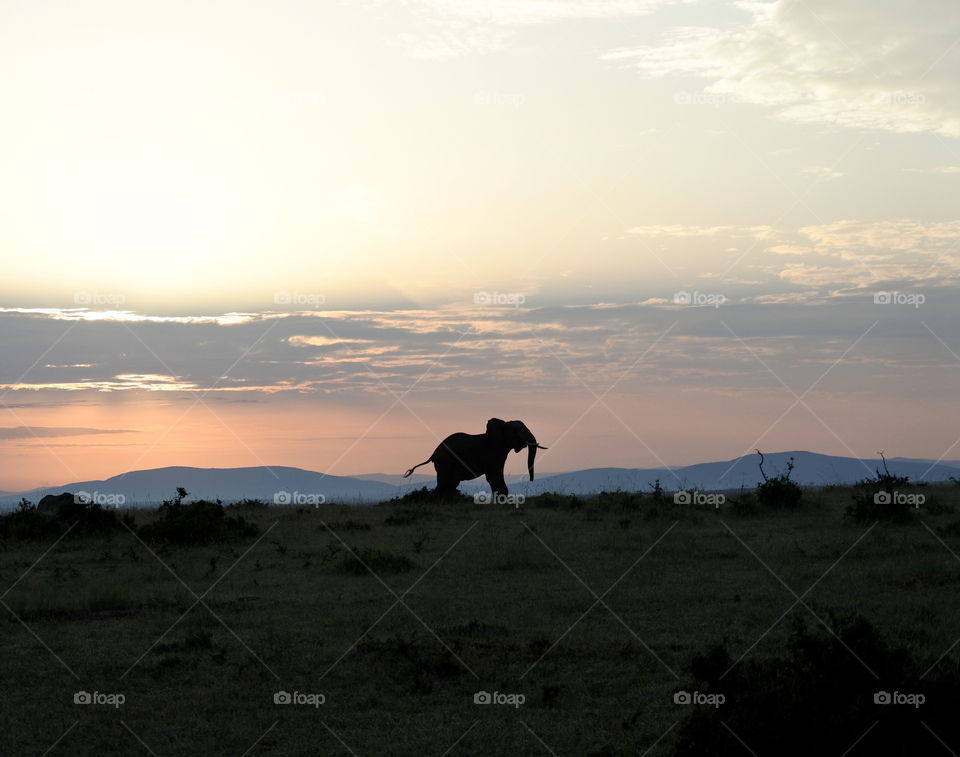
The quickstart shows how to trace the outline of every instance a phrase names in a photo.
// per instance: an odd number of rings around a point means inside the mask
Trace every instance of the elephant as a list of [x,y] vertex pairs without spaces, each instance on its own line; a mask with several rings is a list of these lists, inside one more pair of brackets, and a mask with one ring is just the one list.
[[37,505],[37,511],[41,513],[54,514],[58,514],[63,510],[69,510],[77,501],[77,497],[74,493],[65,492],[57,495],[49,494],[40,499]]
[[508,492],[503,473],[505,462],[510,451],[519,452],[526,446],[528,453],[527,464],[530,481],[534,481],[534,463],[537,449],[548,449],[539,443],[523,422],[518,420],[504,421],[498,418],[491,418],[486,425],[486,432],[482,434],[455,433],[445,438],[437,447],[429,458],[406,471],[402,477],[409,477],[415,469],[430,462],[434,464],[437,477],[436,495],[453,495],[461,481],[474,479],[484,474],[495,496],[507,497]]

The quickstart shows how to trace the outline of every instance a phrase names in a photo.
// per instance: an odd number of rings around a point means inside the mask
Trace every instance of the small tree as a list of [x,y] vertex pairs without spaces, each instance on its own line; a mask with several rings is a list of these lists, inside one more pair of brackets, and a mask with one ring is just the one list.
[[910,504],[906,498],[897,496],[897,490],[906,487],[910,477],[893,475],[888,469],[883,451],[879,451],[884,470],[875,469],[876,478],[863,480],[854,485],[852,500],[846,511],[847,516],[859,522],[872,522],[878,520],[901,522],[909,519]]
[[796,509],[802,502],[803,492],[799,485],[790,479],[795,463],[792,457],[788,461],[785,471],[773,477],[768,477],[763,469],[764,457],[758,448],[756,452],[760,456],[759,467],[763,482],[757,485],[756,493],[759,506],[764,509],[773,509],[777,508],[790,509]]

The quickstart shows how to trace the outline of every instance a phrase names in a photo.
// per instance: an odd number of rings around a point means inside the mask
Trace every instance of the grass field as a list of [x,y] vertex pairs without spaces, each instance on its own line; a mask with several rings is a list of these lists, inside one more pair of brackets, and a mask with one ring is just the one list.
[[[857,523],[843,517],[850,489],[808,492],[801,510],[737,513],[733,507],[651,506],[647,499],[538,497],[518,508],[394,502],[369,507],[232,508],[261,529],[258,536],[205,546],[148,545],[125,527],[112,535],[6,542],[0,556],[0,585],[6,621],[3,631],[0,754],[156,754],[556,755],[672,754],[695,705],[676,704],[673,696],[696,685],[689,666],[695,657],[721,642],[741,666],[782,655],[798,619],[827,639],[843,618],[859,612],[894,646],[904,646],[920,662],[957,668],[960,627],[960,540],[955,509],[960,487],[935,487],[907,523]],[[958,752],[960,744],[939,744],[918,725],[916,754]],[[476,692],[496,692],[500,703],[475,704]],[[727,701],[749,698],[752,692],[724,690]],[[87,692],[100,703],[74,703],[78,692]],[[279,691],[298,702],[275,703]],[[138,525],[157,513],[136,512]],[[849,754],[867,753],[867,739]],[[854,745],[836,744],[838,755]]]

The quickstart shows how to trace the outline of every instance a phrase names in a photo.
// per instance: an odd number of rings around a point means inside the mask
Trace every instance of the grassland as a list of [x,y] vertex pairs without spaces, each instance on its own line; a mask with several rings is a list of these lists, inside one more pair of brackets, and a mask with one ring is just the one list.
[[[960,630],[959,487],[929,488],[927,504],[903,523],[856,523],[842,515],[852,493],[845,488],[809,493],[796,511],[738,512],[732,507],[651,506],[649,499],[616,495],[599,498],[539,497],[518,508],[397,502],[368,507],[242,508],[235,511],[259,527],[259,536],[204,546],[148,545],[125,527],[112,535],[6,542],[0,556],[3,685],[0,689],[0,754],[311,755],[671,754],[692,706],[674,704],[674,692],[691,688],[690,661],[720,642],[743,664],[783,653],[797,619],[825,634],[845,617],[860,613],[892,644],[908,649],[918,660],[957,666]],[[523,696],[523,704],[474,704],[477,691]],[[123,703],[75,704],[76,692],[123,696]],[[275,704],[280,691],[301,695],[301,704]],[[136,511],[138,525],[157,515]]]

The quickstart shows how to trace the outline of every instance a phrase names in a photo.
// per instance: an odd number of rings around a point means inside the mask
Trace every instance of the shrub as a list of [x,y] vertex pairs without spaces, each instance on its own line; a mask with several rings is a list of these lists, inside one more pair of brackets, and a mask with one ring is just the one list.
[[910,510],[912,506],[906,498],[896,496],[900,490],[908,485],[910,477],[893,475],[888,470],[883,453],[880,453],[883,460],[884,473],[875,468],[876,478],[863,480],[854,484],[851,503],[846,510],[846,516],[860,523],[880,520],[894,522],[904,522],[910,518]]
[[221,503],[202,500],[184,504],[183,500],[188,494],[183,488],[177,488],[177,495],[173,499],[164,501],[158,510],[159,517],[155,522],[142,526],[137,532],[146,541],[162,542],[187,545],[206,544],[246,538],[259,534],[259,528],[239,515],[227,516]]
[[773,477],[768,477],[763,470],[763,456],[758,449],[757,452],[760,456],[760,472],[764,479],[756,488],[757,503],[761,509],[795,509],[800,506],[803,496],[802,488],[790,478],[795,465],[794,459],[790,457],[785,471]]
[[[689,690],[705,694],[722,694],[726,700],[718,706],[690,706],[673,747],[676,757],[743,755],[745,743],[754,754],[801,755],[840,754],[856,743],[857,753],[883,755],[910,755],[934,753],[941,747],[930,736],[931,731],[946,743],[956,744],[960,735],[960,722],[955,716],[955,704],[960,696],[960,675],[945,664],[935,673],[921,673],[929,666],[917,664],[905,648],[890,648],[867,620],[858,616],[839,624],[836,636],[810,633],[802,622],[796,623],[785,655],[761,661],[750,658],[735,664],[729,653],[720,645],[693,659],[690,669],[694,679]],[[925,695],[922,709],[904,704],[883,704],[883,698],[892,692]]]
[[72,526],[70,536],[77,535],[106,534],[135,528],[135,521],[129,513],[119,517],[116,510],[103,508],[100,504],[74,499],[62,505],[54,513],[41,513],[32,503],[22,498],[17,509],[0,517],[0,538],[18,539],[22,540],[45,539],[58,536]]

